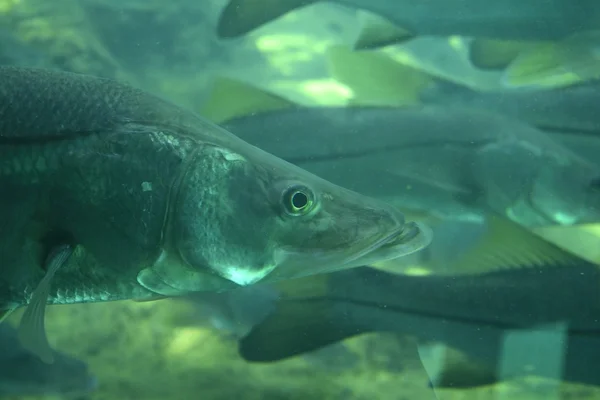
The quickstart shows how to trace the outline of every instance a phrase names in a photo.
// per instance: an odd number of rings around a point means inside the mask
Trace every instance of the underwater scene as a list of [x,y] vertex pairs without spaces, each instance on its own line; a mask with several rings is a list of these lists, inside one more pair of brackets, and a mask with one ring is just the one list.
[[0,399],[135,400],[569,400],[600,399],[600,2],[595,0],[0,0]]

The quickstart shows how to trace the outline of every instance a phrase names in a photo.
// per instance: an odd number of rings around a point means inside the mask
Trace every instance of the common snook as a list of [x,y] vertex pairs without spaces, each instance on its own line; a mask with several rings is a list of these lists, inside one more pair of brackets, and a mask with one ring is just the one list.
[[22,319],[21,336],[25,343],[43,343],[43,312],[45,303],[68,303],[178,295],[195,291],[218,290],[265,281],[278,280],[347,268],[416,251],[430,242],[427,230],[413,223],[405,223],[403,215],[393,207],[334,185],[250,145],[221,128],[166,101],[114,81],[70,73],[45,70],[4,67],[0,70],[0,305],[6,312],[31,302]]

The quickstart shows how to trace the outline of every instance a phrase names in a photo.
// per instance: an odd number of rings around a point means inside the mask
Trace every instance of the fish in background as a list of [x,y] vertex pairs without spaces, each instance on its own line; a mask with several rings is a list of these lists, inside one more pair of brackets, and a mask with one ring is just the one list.
[[[305,169],[358,192],[384,199],[405,211],[430,215],[444,219],[479,220],[485,212],[492,210],[530,228],[551,225],[567,225],[600,222],[600,166],[582,158],[543,132],[522,122],[487,112],[461,107],[442,107],[426,105],[407,105],[402,107],[364,106],[355,103],[348,107],[301,107],[279,97],[239,82],[223,80],[215,83],[213,96],[201,113],[214,120],[245,140]],[[400,81],[391,91],[402,86]],[[235,92],[235,101],[230,100]]]
[[[439,344],[459,351],[475,362],[485,367],[487,379],[467,382],[470,378],[464,375],[462,386],[475,386],[523,376],[531,375],[600,386],[600,381],[594,367],[599,354],[600,340],[597,319],[599,294],[596,282],[600,276],[597,266],[583,262],[580,266],[570,265],[529,269],[517,268],[474,276],[418,276],[396,275],[373,269],[361,269],[324,276],[328,283],[310,282],[311,290],[307,281],[305,289],[286,296],[277,303],[277,309],[240,341],[240,353],[246,360],[254,362],[272,362],[310,351],[362,333],[375,332],[393,332],[417,337],[421,342],[421,351],[427,351],[433,344]],[[433,385],[459,386],[450,380],[451,372],[439,372],[448,375],[432,377]],[[522,337],[518,352],[511,352],[506,342],[511,334]],[[557,339],[551,344],[531,339],[544,333]]]
[[428,104],[451,105],[458,105],[476,109],[483,109],[527,122],[544,130],[567,134],[595,135],[600,139],[600,118],[593,105],[600,101],[600,85],[597,81],[579,84],[561,88],[544,90],[502,91],[480,91],[441,80],[437,80],[420,94],[421,101]]
[[[372,0],[335,0],[334,3],[356,9],[368,11],[386,19],[390,25],[395,24],[398,38],[402,36],[407,38],[419,35],[460,36],[529,40],[557,40],[581,31],[595,28],[600,14],[600,5],[592,0],[583,0],[575,4],[566,0],[538,0],[526,2],[507,0],[485,3],[474,0],[432,0],[425,2],[414,1]],[[314,0],[230,0],[223,10],[218,23],[217,34],[223,38],[239,37],[295,9],[319,2]]]
[[[563,0],[538,0],[525,2],[506,0],[489,3],[472,0],[444,0],[423,2],[403,0],[337,0],[330,3],[357,10],[359,30],[352,46],[356,49],[372,49],[402,43],[415,37],[456,36],[473,38],[471,53],[474,67],[486,69],[503,69],[502,84],[507,87],[559,87],[582,81],[600,78],[600,58],[597,50],[600,39],[597,23],[600,19],[600,5],[593,0],[580,1],[576,4]],[[317,0],[230,0],[223,10],[218,20],[217,35],[222,38],[232,38],[241,36],[293,10],[322,2]]]
[[0,324],[0,396],[57,396],[64,399],[81,400],[96,390],[98,383],[96,377],[90,372],[86,363],[61,352],[53,351],[55,360],[52,366],[41,361],[38,356],[22,347],[17,336],[17,330],[7,323]]
[[[351,52],[347,49],[335,46],[329,49],[327,53],[332,75],[352,89],[357,97],[349,100],[350,104],[386,105],[429,104],[434,105],[466,108],[491,112],[528,123],[547,133],[553,138],[592,163],[599,164],[600,118],[593,105],[600,101],[600,87],[598,81],[591,81],[558,88],[510,90],[479,90],[451,80],[433,76],[416,67],[405,65],[385,54],[377,52]],[[365,73],[371,70],[372,76]]]
[[[434,76],[415,65],[406,65],[391,54],[369,51],[352,51],[342,46],[332,46],[326,52],[331,77],[353,90],[354,96],[349,99],[349,104],[389,105],[426,104],[458,106],[485,110],[521,120],[536,126],[541,129],[561,133],[596,133],[600,125],[600,119],[596,114],[592,105],[600,99],[600,89],[597,81],[576,84],[559,88],[548,88],[543,90],[529,89],[480,89],[475,85],[462,84],[455,80]],[[365,71],[372,71],[373,75],[366,75]]]
[[[600,353],[600,324],[597,320],[600,296],[597,285],[600,272],[597,265],[582,260],[533,235],[514,224],[496,216],[490,216],[485,224],[445,221],[432,227],[435,241],[424,251],[416,254],[423,269],[418,274],[385,272],[378,267],[367,267],[264,286],[263,295],[254,288],[244,288],[214,295],[211,301],[212,310],[221,306],[219,326],[234,326],[242,315],[246,333],[239,341],[240,355],[249,362],[274,362],[296,356],[304,357],[319,349],[325,349],[353,336],[376,332],[390,332],[416,338],[421,359],[433,387],[474,387],[530,375],[600,386],[600,378],[594,366]],[[244,314],[251,302],[255,302],[254,312]],[[197,305],[204,306],[201,299],[193,298]]]
[[18,331],[24,347],[51,363],[54,357],[45,334],[44,313],[46,305],[133,299],[150,299],[180,295],[196,291],[221,291],[262,281],[273,281],[352,267],[409,254],[426,246],[431,239],[426,226],[406,221],[403,214],[393,206],[334,185],[253,146],[199,116],[131,86],[92,76],[32,68],[0,67],[0,117],[0,263],[0,321],[17,308],[26,306]]
[[477,68],[483,70],[494,70],[502,72],[502,82],[506,87],[539,89],[563,87],[600,78],[600,58],[598,54],[598,46],[600,42],[600,30],[594,29],[576,33],[557,41],[528,42],[510,40],[476,39],[472,42],[469,50],[471,63]]

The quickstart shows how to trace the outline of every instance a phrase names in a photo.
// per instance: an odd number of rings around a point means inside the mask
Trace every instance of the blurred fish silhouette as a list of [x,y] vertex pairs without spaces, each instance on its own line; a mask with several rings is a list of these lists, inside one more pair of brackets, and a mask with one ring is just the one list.
[[600,31],[596,30],[574,33],[559,41],[527,42],[478,39],[471,44],[470,54],[473,65],[482,69],[503,69],[503,83],[510,88],[542,88],[563,87],[584,81],[593,80],[600,78]]
[[[365,51],[350,51],[345,47],[333,46],[326,53],[332,76],[353,91],[348,101],[349,105],[396,106],[427,104],[466,108],[490,112],[529,123],[544,131],[551,133],[553,139],[558,140],[593,163],[599,163],[600,117],[594,106],[600,99],[600,85],[598,80],[542,90],[530,89],[498,90],[481,90],[437,76],[435,77],[417,67],[410,66],[381,52]],[[264,103],[265,110],[271,105]]]
[[230,327],[239,327],[233,336],[240,339],[240,353],[250,362],[271,362],[295,356],[305,357],[350,337],[370,332],[393,332],[416,337],[422,362],[434,387],[472,387],[527,375],[534,375],[596,385],[600,384],[600,380],[593,367],[599,354],[600,325],[595,317],[598,310],[598,266],[584,261],[530,234],[514,224],[491,215],[486,224],[445,221],[433,226],[436,240],[420,256],[421,269],[406,269],[410,274],[389,273],[389,266],[378,265],[316,278],[294,280],[284,284],[262,285],[213,294],[208,299],[203,295],[185,298],[205,310],[215,327],[231,333]]
[[49,365],[39,359],[37,355],[23,348],[18,339],[16,329],[4,322],[0,327],[0,396],[38,396],[49,395],[72,399],[83,399],[97,388],[97,379],[89,371],[87,364],[66,354],[54,351],[54,363]]
[[[578,84],[567,87],[543,90],[480,91],[461,85],[452,83],[444,80],[437,79],[420,93],[420,100],[427,104],[467,107],[473,109],[485,110],[529,123],[545,131],[560,134],[561,140],[576,143],[578,139],[572,137],[586,138],[590,144],[600,140],[600,118],[593,105],[600,101],[600,85],[598,81]],[[599,157],[587,157],[597,162]],[[584,146],[578,148],[583,150]]]
[[[366,106],[360,106],[362,99],[387,99],[386,95],[402,91],[403,80],[387,85],[382,96],[368,93],[368,85],[356,85],[358,95],[351,107],[301,107],[281,98],[239,82],[223,79],[215,83],[214,94],[201,113],[216,121],[245,140],[303,168],[356,191],[386,200],[405,211],[461,220],[478,220],[489,210],[499,213],[529,228],[551,225],[565,225],[600,222],[600,166],[579,156],[545,133],[526,124],[485,111],[459,107],[445,107],[410,105],[399,107],[379,106],[368,101]],[[414,99],[421,87],[415,83],[414,90],[397,95],[404,99]]]
[[[361,31],[356,42],[356,48],[371,48],[394,43],[398,43],[416,36],[449,36],[454,35],[511,40],[559,40],[581,31],[595,29],[600,16],[600,4],[593,0],[580,0],[575,4],[567,0],[532,0],[525,2],[518,0],[507,0],[491,2],[483,2],[476,0],[431,0],[427,1],[391,0],[334,0],[333,3],[365,11]],[[314,0],[230,0],[222,12],[218,23],[217,34],[223,38],[238,37],[293,10],[319,2]]]
[[[419,352],[434,387],[469,387],[489,384],[502,380],[531,375],[573,382],[600,385],[600,377],[594,367],[600,354],[600,323],[597,318],[600,309],[599,266],[577,258],[551,244],[529,234],[514,224],[494,218],[494,223],[502,227],[503,235],[490,234],[496,227],[476,239],[470,249],[455,250],[453,260],[431,275],[417,276],[394,274],[371,268],[364,268],[276,285],[281,294],[275,310],[240,341],[240,353],[246,360],[254,362],[271,362],[306,353],[350,337],[370,332],[391,332],[415,336],[419,342]],[[458,242],[434,232],[435,237],[447,241],[449,247]]]

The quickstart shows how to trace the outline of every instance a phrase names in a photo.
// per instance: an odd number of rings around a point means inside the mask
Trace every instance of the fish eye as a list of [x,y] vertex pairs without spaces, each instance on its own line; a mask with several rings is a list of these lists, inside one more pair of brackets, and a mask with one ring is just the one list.
[[285,211],[289,214],[295,216],[305,215],[312,210],[314,203],[314,196],[311,190],[304,186],[293,186],[284,190],[282,200]]

